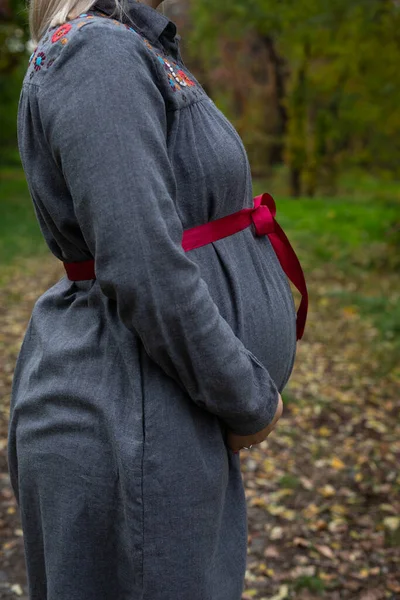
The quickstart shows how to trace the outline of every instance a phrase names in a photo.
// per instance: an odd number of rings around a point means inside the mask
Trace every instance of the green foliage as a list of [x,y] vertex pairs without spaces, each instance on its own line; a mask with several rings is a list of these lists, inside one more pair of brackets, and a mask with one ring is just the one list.
[[[335,193],[338,174],[344,169],[355,165],[399,176],[399,156],[400,113],[396,107],[400,91],[400,73],[398,66],[400,59],[400,5],[392,0],[287,0],[280,2],[273,0],[221,0],[216,4],[209,0],[194,0],[192,9],[195,26],[192,36],[192,47],[201,52],[210,69],[217,59],[218,41],[226,39],[239,39],[249,32],[256,38],[272,40],[276,51],[286,66],[283,103],[287,118],[283,141],[285,149],[284,158],[290,170],[291,191],[295,196],[304,193],[312,196],[318,190]],[[251,87],[248,91],[248,102],[253,103]]]
[[0,164],[18,164],[19,160],[15,153],[17,144],[16,127],[18,102],[22,80],[26,70],[29,56],[29,49],[28,45],[29,37],[28,17],[24,2],[18,0],[9,3],[10,10],[8,19],[2,19],[0,23],[0,87],[1,91],[0,114],[1,131],[0,136]]
[[17,259],[45,253],[47,249],[38,225],[24,175],[22,169],[14,169],[0,170],[0,212],[2,216],[0,220],[0,264],[4,266]]
[[0,144],[0,160],[2,165],[18,165],[20,162],[19,155],[17,151],[17,133],[16,129],[17,119],[17,110],[22,78],[26,68],[25,61],[20,61],[17,66],[10,71],[7,75],[0,73],[0,85],[2,92],[2,96],[0,104],[0,121],[1,125]]
[[29,56],[28,42],[29,38],[28,15],[23,2],[15,0],[9,3],[10,11],[8,19],[2,19],[0,23],[0,87],[1,91],[0,114],[1,131],[0,136],[0,161],[2,165],[11,164],[19,164],[19,158],[16,154],[17,142],[17,111],[22,79],[25,73]]

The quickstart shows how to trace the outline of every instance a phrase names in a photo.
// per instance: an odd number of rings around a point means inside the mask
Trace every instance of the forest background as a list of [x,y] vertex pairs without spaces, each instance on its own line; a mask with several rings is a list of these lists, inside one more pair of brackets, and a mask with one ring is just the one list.
[[[249,511],[249,559],[244,599],[312,598],[378,600],[400,598],[400,450],[398,417],[400,406],[400,16],[400,0],[166,0],[165,13],[178,25],[184,62],[237,129],[244,142],[252,168],[254,195],[268,190],[275,198],[278,209],[277,218],[292,242],[304,267],[310,291],[310,314],[305,336],[299,344],[295,369],[284,395],[285,410],[276,432],[263,444],[241,454]],[[23,537],[7,474],[5,451],[10,388],[15,361],[34,300],[62,275],[59,266],[50,256],[39,231],[19,157],[16,134],[16,116],[21,84],[32,51],[25,5],[21,0],[0,0],[0,503],[0,578],[0,598],[24,597],[26,589],[23,561]]]

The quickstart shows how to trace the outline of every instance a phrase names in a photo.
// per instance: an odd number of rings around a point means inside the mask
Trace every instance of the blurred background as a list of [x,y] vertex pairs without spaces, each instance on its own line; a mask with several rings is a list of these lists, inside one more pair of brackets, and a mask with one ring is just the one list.
[[[400,600],[400,439],[399,434],[400,374],[400,0],[166,0],[164,13],[178,25],[183,61],[241,134],[252,167],[254,195],[267,191],[275,196],[278,217],[303,264],[310,292],[310,311],[306,332],[298,347],[295,369],[284,394],[285,412],[275,432],[262,444],[240,454],[248,504],[249,549],[244,600],[326,599]],[[35,298],[62,276],[60,265],[49,255],[36,222],[17,148],[16,119],[21,84],[31,51],[26,8],[21,0],[0,0],[0,537],[0,599],[27,598],[20,520],[7,475],[6,444],[10,387],[16,358]]]

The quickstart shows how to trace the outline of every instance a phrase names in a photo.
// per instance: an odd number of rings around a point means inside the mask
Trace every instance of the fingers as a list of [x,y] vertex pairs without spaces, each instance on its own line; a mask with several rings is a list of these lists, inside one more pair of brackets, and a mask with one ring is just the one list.
[[227,443],[231,450],[236,453],[243,448],[252,445],[258,444],[265,440],[275,428],[277,423],[283,412],[283,401],[281,396],[279,393],[277,408],[273,419],[269,425],[261,431],[251,435],[245,436],[239,436],[228,430],[227,437]]

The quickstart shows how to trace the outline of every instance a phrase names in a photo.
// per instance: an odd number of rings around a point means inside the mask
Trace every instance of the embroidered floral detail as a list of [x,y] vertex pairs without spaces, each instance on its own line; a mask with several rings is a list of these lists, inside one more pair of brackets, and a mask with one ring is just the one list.
[[126,29],[130,30],[135,33],[137,34],[136,30],[130,26],[126,24],[122,24],[124,25]]
[[145,44],[149,49],[154,50],[153,46],[149,43],[147,39],[143,37],[143,40]]
[[[196,83],[175,63],[168,59],[168,55],[164,49],[159,53],[142,33],[131,26],[116,19],[107,16],[100,12],[92,11],[94,14],[82,13],[76,17],[84,19],[76,24],[77,30],[85,25],[88,19],[94,19],[96,16],[109,19],[115,24],[119,26],[123,26],[141,37],[146,46],[152,51],[163,66],[170,86],[173,91],[182,90],[186,87],[196,87]],[[66,36],[72,28],[71,22],[66,22],[58,27],[51,37],[51,43],[59,42],[63,45],[68,44],[68,38]],[[43,52],[39,52],[35,58],[38,46],[36,46],[29,59],[29,65],[33,61],[34,70],[29,75],[31,79],[35,71],[40,70],[46,60],[46,56]],[[47,62],[47,69],[54,63],[55,59],[53,58]],[[47,35],[43,42],[48,41],[49,35]],[[187,101],[186,95],[183,95],[185,101]]]
[[167,72],[168,80],[170,84],[173,91],[179,90],[183,87],[192,86],[197,85],[185,74],[183,70],[178,67],[175,63],[171,63],[166,57],[157,52],[147,39],[143,37],[144,44],[155,53],[158,59],[164,67]]
[[181,86],[179,84],[174,78],[172,74],[169,69],[169,62],[167,65],[167,61],[162,56],[157,53],[157,58],[163,66],[167,73],[167,75],[168,81],[171,87],[174,92],[177,90],[181,90]]
[[195,82],[194,82],[186,75],[182,69],[177,69],[175,72],[176,65],[172,66],[171,62],[156,52],[157,57],[160,62],[164,67],[167,72],[168,80],[173,90],[180,89],[183,87],[191,86],[195,86]]
[[175,81],[172,75],[173,74],[167,73],[168,81],[173,91],[180,90],[182,89],[180,85]]
[[186,85],[191,86],[195,86],[195,82],[188,77],[182,70],[178,70],[180,71],[177,71],[177,75]]
[[70,23],[66,23],[57,28],[57,29],[51,38],[53,43],[57,42],[57,41],[71,30],[72,26]]
[[44,52],[39,52],[34,62],[34,69],[38,72],[41,68],[46,59],[46,54],[45,56]]

